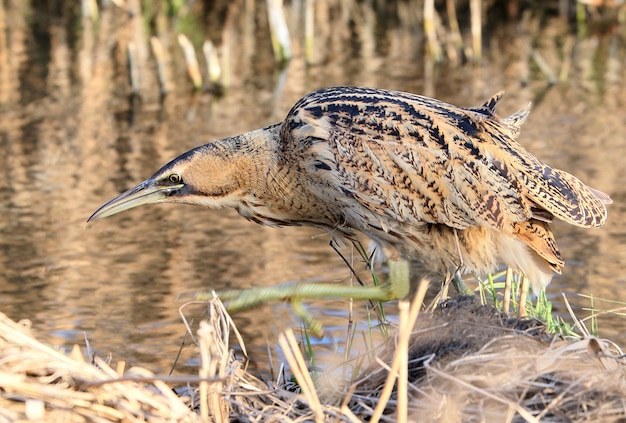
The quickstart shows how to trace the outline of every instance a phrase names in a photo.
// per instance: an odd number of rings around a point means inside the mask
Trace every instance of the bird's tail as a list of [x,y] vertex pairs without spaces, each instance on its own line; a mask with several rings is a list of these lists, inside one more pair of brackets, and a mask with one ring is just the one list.
[[557,246],[555,238],[551,229],[548,223],[535,219],[530,219],[529,221],[521,222],[517,222],[513,224],[513,231],[515,235],[523,241],[535,252],[543,259],[547,262],[554,272],[561,274],[561,267],[564,266],[564,261]]
[[521,166],[521,171],[525,185],[529,192],[529,196],[539,206],[565,222],[582,227],[598,227],[605,224],[607,217],[606,205],[613,202],[608,195],[596,189],[589,187],[572,175],[564,171],[551,168],[535,159],[534,166]]
[[[518,163],[513,168],[519,169],[525,186],[529,193],[529,197],[533,199],[540,208],[544,209],[558,218],[573,225],[585,227],[598,227],[605,224],[607,216],[606,205],[612,203],[610,197],[605,193],[586,185],[577,178],[567,172],[549,167],[536,158],[515,141],[520,131],[521,126],[526,120],[530,112],[531,104],[502,120],[512,140],[506,147],[512,160]],[[481,107],[495,113],[495,106],[503,94],[498,93]]]

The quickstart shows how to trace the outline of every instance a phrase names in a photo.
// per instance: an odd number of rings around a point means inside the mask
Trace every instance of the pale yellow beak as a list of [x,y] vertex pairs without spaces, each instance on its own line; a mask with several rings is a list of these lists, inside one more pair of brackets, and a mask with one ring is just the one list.
[[148,179],[135,187],[119,195],[103,205],[92,214],[87,221],[88,222],[113,215],[136,207],[145,204],[152,204],[162,202],[167,200],[168,196],[167,194],[182,188],[184,184],[166,186],[158,185],[156,180]]

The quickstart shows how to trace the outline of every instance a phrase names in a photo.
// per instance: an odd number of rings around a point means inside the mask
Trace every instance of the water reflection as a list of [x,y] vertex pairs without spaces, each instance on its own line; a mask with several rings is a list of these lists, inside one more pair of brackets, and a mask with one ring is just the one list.
[[[253,2],[236,2],[225,8],[226,22],[207,27],[205,35],[219,41],[229,64],[229,88],[223,98],[190,90],[175,33],[159,14],[153,25],[166,49],[170,94],[161,102],[155,67],[139,11],[139,2],[128,1],[129,11],[110,6],[102,10],[96,22],[70,7],[42,15],[26,2],[0,6],[0,164],[3,176],[0,186],[0,267],[0,310],[16,319],[31,318],[44,341],[57,345],[83,344],[86,335],[98,353],[167,371],[178,351],[185,331],[178,314],[179,294],[201,289],[275,284],[290,281],[346,281],[350,273],[328,245],[328,236],[310,228],[268,229],[246,222],[232,210],[214,211],[168,205],[145,207],[88,226],[84,220],[104,201],[151,175],[155,170],[181,152],[214,139],[258,128],[281,119],[300,96],[322,86],[349,84],[398,89],[435,96],[460,105],[477,105],[501,88],[508,91],[500,109],[503,116],[532,101],[536,104],[519,140],[536,155],[556,167],[564,168],[613,197],[608,225],[600,230],[583,230],[560,224],[555,229],[567,265],[549,290],[559,312],[566,312],[559,294],[562,290],[579,311],[589,300],[575,297],[578,292],[626,302],[622,290],[626,261],[624,139],[625,128],[624,39],[618,32],[575,40],[558,16],[540,24],[535,17],[493,27],[481,65],[436,64],[421,50],[421,31],[413,2],[401,2],[382,11],[357,2],[315,2],[316,44],[313,67],[305,66],[302,43],[294,43],[294,59],[286,70],[277,74],[270,50],[264,9]],[[249,348],[262,356],[266,340],[273,346],[278,330],[299,325],[285,304],[271,304],[236,316]],[[322,343],[332,348],[332,338],[344,335],[347,325],[346,302],[332,301],[312,304],[314,315],[323,318],[330,335]],[[131,40],[137,45],[141,83],[140,97],[129,97],[126,47]],[[530,45],[567,81],[550,88],[543,73],[532,63]],[[622,320],[610,317],[600,321],[601,334],[623,341]],[[182,366],[192,364],[196,357],[193,347],[183,349]],[[295,40],[300,39],[296,9],[289,9]],[[355,304],[355,318],[365,327],[364,304]],[[196,321],[202,316],[201,306],[185,310]]]

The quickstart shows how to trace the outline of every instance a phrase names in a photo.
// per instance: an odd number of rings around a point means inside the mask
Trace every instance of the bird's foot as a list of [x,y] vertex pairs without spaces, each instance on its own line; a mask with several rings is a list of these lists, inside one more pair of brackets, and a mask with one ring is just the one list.
[[452,279],[452,283],[459,296],[463,296],[467,295],[471,296],[475,294],[474,293],[466,284],[459,271],[456,271],[453,276]]

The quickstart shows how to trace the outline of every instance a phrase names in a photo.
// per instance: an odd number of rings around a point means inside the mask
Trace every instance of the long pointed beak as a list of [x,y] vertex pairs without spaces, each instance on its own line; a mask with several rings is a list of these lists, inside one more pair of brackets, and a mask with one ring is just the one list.
[[88,222],[113,215],[132,208],[145,204],[152,204],[161,202],[167,198],[167,194],[183,187],[183,184],[166,186],[157,185],[154,180],[148,179],[135,187],[119,195],[103,205],[92,214],[87,221]]

